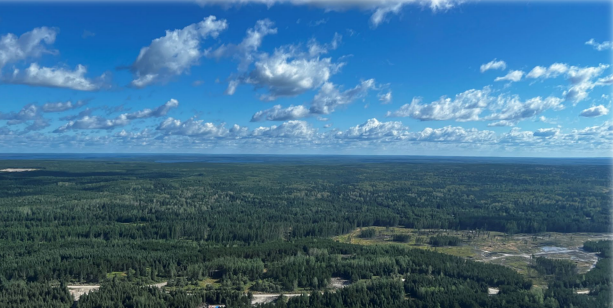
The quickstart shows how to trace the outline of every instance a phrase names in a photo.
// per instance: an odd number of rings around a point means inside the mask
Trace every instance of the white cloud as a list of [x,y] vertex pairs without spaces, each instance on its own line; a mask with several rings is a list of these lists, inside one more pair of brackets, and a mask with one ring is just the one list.
[[613,125],[611,122],[607,121],[602,124],[602,125],[587,127],[583,129],[579,130],[573,130],[572,134],[578,137],[583,136],[591,136],[610,137],[608,138],[613,137]]
[[468,143],[487,143],[496,141],[496,134],[492,131],[486,131],[488,130],[481,131],[477,129],[467,129],[460,127],[446,126],[438,129],[427,128],[415,134],[414,139],[418,141],[443,142]]
[[414,4],[429,7],[432,11],[447,10],[458,4],[466,1],[464,0],[195,0],[202,5],[213,4],[220,4],[224,6],[250,4],[248,3],[261,4],[269,6],[279,3],[279,4],[288,3],[295,5],[305,5],[321,7],[327,10],[342,10],[350,8],[358,8],[363,10],[374,11],[370,19],[371,26],[376,27],[385,20],[386,22],[388,14],[398,14],[403,6],[409,4]]
[[31,123],[31,124],[26,127],[25,126],[24,132],[36,131],[41,130],[45,128],[50,126],[50,121],[41,117],[36,119]]
[[601,116],[606,115],[609,113],[609,109],[602,105],[597,105],[599,106],[594,106],[583,110],[580,114],[580,116],[585,117],[597,117]]
[[270,127],[259,127],[253,130],[251,136],[258,138],[264,137],[285,138],[290,138],[307,139],[311,138],[315,136],[317,131],[313,128],[305,121],[291,120],[284,123],[278,126],[274,125]]
[[177,108],[179,104],[177,100],[171,98],[169,101],[162,105],[154,109],[146,109],[131,113],[126,114],[127,119],[138,119],[165,116],[172,108]]
[[562,99],[555,97],[548,97],[544,99],[537,97],[530,99],[522,103],[517,96],[513,96],[504,99],[504,106],[500,112],[491,114],[483,119],[488,120],[503,120],[516,122],[526,118],[533,117],[549,109],[557,111],[564,109],[562,102]]
[[[613,75],[609,75],[609,76],[603,78],[599,78],[597,82],[596,81],[596,85],[602,86],[607,85],[613,84]],[[603,98],[607,97],[608,99],[608,96],[603,94]]]
[[80,100],[73,104],[71,101],[64,102],[48,103],[44,104],[41,108],[43,112],[61,112],[69,110],[78,108],[87,104],[87,100]]
[[60,118],[60,120],[65,121],[71,121],[77,119],[82,118],[86,116],[91,116],[95,109],[90,108],[86,108],[86,109],[82,111],[75,115],[68,115]]
[[520,70],[515,70],[511,71],[506,75],[502,77],[498,77],[494,80],[497,81],[505,81],[516,82],[520,81],[522,77],[524,74],[524,72]]
[[19,112],[1,113],[0,111],[0,120],[6,120],[8,125],[15,125],[23,123],[27,121],[35,120],[40,117],[40,107],[34,104],[28,104],[22,108]]
[[91,116],[91,112],[85,114],[78,119],[72,120],[58,128],[53,132],[62,133],[71,130],[73,130],[107,129],[108,130],[128,125],[133,119],[142,119],[165,116],[170,109],[178,107],[178,101],[174,99],[170,99],[168,102],[154,109],[145,109],[131,113],[125,113],[118,116],[114,119],[108,119],[97,116]]
[[[334,84],[327,82],[322,86],[311,102],[309,109],[302,105],[283,108],[279,105],[276,105],[272,108],[259,111],[252,116],[251,122],[264,121],[278,121],[295,120],[306,117],[316,115],[322,115],[329,114],[335,111],[338,107],[350,104],[356,100],[365,96],[369,90],[376,87],[374,79],[369,79],[362,82],[355,87],[341,92]],[[317,117],[320,120],[328,119]]]
[[588,41],[584,43],[587,45],[593,46],[594,49],[600,51],[609,50],[613,49],[613,43],[609,41],[605,41],[601,43],[596,42],[593,38]]
[[254,60],[254,53],[258,50],[262,43],[264,37],[268,35],[277,33],[277,28],[274,28],[274,23],[268,19],[263,20],[258,20],[253,28],[248,29],[245,38],[237,45],[232,44],[222,45],[214,50],[206,50],[205,53],[207,57],[211,57],[219,59],[223,57],[236,57],[240,62],[238,70],[243,73]]
[[543,129],[537,129],[534,133],[533,131],[533,136],[538,137],[551,137],[556,135],[561,131],[557,128],[547,128]]
[[29,67],[23,70],[14,69],[12,76],[3,81],[16,84],[23,84],[33,86],[55,87],[60,88],[66,88],[83,91],[94,91],[99,89],[104,86],[106,77],[104,74],[95,81],[90,80],[84,76],[87,71],[86,67],[78,64],[74,71],[68,69],[56,67],[52,68],[46,67],[41,67],[36,63],[32,63]]
[[379,139],[387,137],[392,137],[396,138],[406,136],[409,128],[405,126],[399,121],[381,122],[374,118],[368,120],[363,124],[354,126],[343,132],[337,132],[335,135],[336,138],[349,139]]
[[500,120],[502,121],[493,122],[488,124],[487,126],[490,127],[513,127],[515,124],[515,122],[506,120]]
[[183,122],[180,120],[170,117],[163,121],[163,122],[155,129],[169,135],[196,136],[213,138],[226,136],[229,132],[225,125],[223,124],[216,125],[212,123],[205,123],[204,121],[191,118]]
[[341,92],[335,85],[330,82],[326,82],[315,96],[311,103],[310,110],[311,114],[329,114],[335,111],[339,106],[348,105],[357,99],[365,96],[369,90],[376,87],[374,79],[369,79],[362,82],[354,88]]
[[35,58],[44,53],[55,53],[55,51],[46,49],[43,43],[49,45],[54,43],[57,33],[56,29],[44,27],[35,28],[31,31],[22,34],[19,38],[15,35],[10,33],[0,37],[0,70],[8,63],[15,62],[29,58]]
[[403,3],[393,3],[391,4],[386,5],[378,7],[377,7],[370,19],[370,22],[373,27],[376,27],[384,21],[388,21],[386,17],[391,13],[394,14],[398,14],[400,11],[403,5]]
[[564,93],[566,99],[576,104],[577,103],[587,98],[588,96],[588,91],[592,90],[592,89],[599,84],[592,82],[592,79],[601,75],[604,70],[610,66],[608,65],[601,64],[597,67],[584,67],[586,68],[570,67],[570,68],[567,74],[569,80],[572,86],[566,91]]
[[85,116],[77,120],[68,122],[55,130],[54,132],[59,133],[65,132],[69,130],[82,129],[111,129],[129,124],[130,121],[127,119],[125,115],[121,115],[114,119],[106,119],[101,117],[95,116]]
[[264,53],[255,64],[255,69],[251,71],[245,82],[253,85],[257,88],[262,87],[268,89],[269,94],[261,96],[262,100],[271,101],[284,96],[294,96],[319,87],[341,68],[343,64],[333,64],[330,58],[308,58],[302,57],[296,54],[291,50],[287,51],[279,48],[272,56]]
[[314,38],[310,39],[307,45],[310,57],[316,57],[322,54],[326,54],[329,50],[333,50],[337,49],[342,40],[342,35],[335,33],[333,38],[331,42],[323,45],[320,45]]
[[505,70],[506,68],[506,64],[505,62],[501,60],[499,61],[496,59],[493,60],[485,64],[480,65],[480,69],[481,73],[482,73],[489,70]]
[[561,63],[554,63],[548,68],[540,66],[535,66],[526,76],[526,78],[553,78],[565,73],[569,70],[568,65]]
[[272,108],[261,111],[259,111],[252,116],[251,122],[266,121],[281,121],[294,120],[298,119],[303,118],[309,115],[309,110],[302,105],[296,106],[291,106],[286,108],[282,108],[281,105],[276,105]]
[[568,66],[567,64],[555,63],[548,68],[538,66],[532,69],[526,76],[526,78],[541,78],[545,79],[550,78],[554,78],[564,74],[569,81],[570,85],[564,93],[565,99],[574,103],[575,104],[586,99],[588,96],[590,91],[596,86],[606,85],[607,79],[602,79],[597,82],[592,81],[597,77],[600,76],[610,65],[601,64],[596,67],[586,67]]
[[378,96],[379,101],[383,104],[387,104],[391,103],[392,99],[392,93],[390,90],[389,92],[380,94]]
[[443,96],[440,99],[429,104],[422,104],[420,98],[414,98],[410,104],[405,104],[396,111],[387,113],[387,117],[409,117],[425,121],[438,121],[445,120],[468,121],[474,121],[479,120],[479,116],[494,99],[489,94],[492,92],[488,86],[481,90],[472,89],[456,95],[454,99],[448,98]]
[[235,93],[236,89],[240,83],[238,80],[230,80],[228,86],[226,89],[224,93],[228,95],[232,95]]
[[137,58],[130,68],[136,76],[130,85],[141,88],[149,85],[155,82],[164,81],[173,76],[180,75],[188,71],[191,66],[197,65],[202,53],[200,50],[201,41],[205,39],[209,36],[215,38],[224,30],[228,27],[226,20],[223,19],[219,20],[214,16],[209,16],[200,22],[189,25],[182,29],[167,30],[165,36],[153,40],[149,46],[142,48]]

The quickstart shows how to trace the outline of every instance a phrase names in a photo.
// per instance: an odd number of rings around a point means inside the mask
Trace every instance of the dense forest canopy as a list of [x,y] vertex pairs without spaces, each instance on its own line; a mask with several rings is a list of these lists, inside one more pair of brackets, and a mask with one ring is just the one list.
[[[100,290],[81,297],[78,307],[195,307],[203,302],[225,303],[232,307],[249,307],[251,292],[305,292],[311,295],[280,300],[266,307],[452,307],[597,307],[610,302],[610,242],[587,242],[584,250],[598,252],[603,259],[586,275],[576,275],[574,264],[537,258],[533,268],[553,278],[547,291],[531,289],[532,283],[509,268],[469,261],[439,253],[398,247],[368,247],[334,242],[328,238],[368,226],[400,226],[419,229],[478,229],[511,233],[564,232],[608,232],[610,227],[610,167],[596,164],[559,164],[441,163],[428,162],[398,163],[335,162],[300,164],[289,162],[257,164],[251,163],[165,163],[130,161],[43,161],[0,161],[0,168],[30,168],[38,170],[0,174],[0,307],[69,307],[73,304],[65,284],[103,284]],[[428,239],[432,246],[459,245],[457,237],[439,236]],[[350,281],[352,285],[337,291],[329,290],[332,278]],[[146,285],[162,281],[169,283],[164,291]],[[576,288],[589,288],[590,295],[574,295]],[[362,228],[363,237],[375,236],[374,229]],[[488,287],[501,290],[497,296],[488,296]],[[409,237],[396,236],[395,242],[408,242]],[[203,281],[216,281],[207,286]]]

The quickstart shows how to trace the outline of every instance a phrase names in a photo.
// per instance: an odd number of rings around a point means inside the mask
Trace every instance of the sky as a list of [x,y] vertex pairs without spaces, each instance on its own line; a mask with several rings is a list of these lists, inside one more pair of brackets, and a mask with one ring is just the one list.
[[612,71],[611,2],[481,2],[449,0],[376,0],[372,1],[270,0],[203,0],[176,2],[0,2],[0,153],[139,153],[336,154],[568,157],[612,157],[613,125],[611,119],[613,75]]

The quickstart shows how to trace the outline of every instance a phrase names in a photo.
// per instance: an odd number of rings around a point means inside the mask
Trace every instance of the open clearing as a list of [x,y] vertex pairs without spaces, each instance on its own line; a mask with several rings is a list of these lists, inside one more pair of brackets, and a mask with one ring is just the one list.
[[[599,233],[560,233],[548,232],[536,234],[521,234],[509,235],[501,232],[481,231],[427,230],[422,230],[393,227],[389,228],[383,227],[370,227],[355,230],[349,234],[333,237],[336,241],[365,245],[382,244],[405,245],[410,247],[431,250],[462,257],[482,262],[486,262],[508,266],[525,275],[537,284],[542,284],[542,278],[534,271],[530,267],[533,257],[544,257],[558,259],[565,259],[573,261],[577,264],[579,273],[584,273],[592,269],[598,260],[596,254],[583,251],[582,246],[585,241],[593,240],[613,239],[613,234]],[[458,246],[434,247],[428,244],[429,237],[436,235],[445,235],[459,237],[463,242]],[[359,238],[362,229],[376,229],[376,235],[371,238]],[[392,241],[392,237],[399,234],[406,234],[410,236],[410,240],[405,243],[396,242]]]
[[35,169],[17,168],[7,168],[5,169],[0,169],[0,172],[18,172],[35,171],[39,169]]
[[[100,285],[68,285],[67,288],[69,292],[73,297],[75,301],[78,301],[82,295],[87,294],[92,291],[98,290],[100,287]],[[161,288],[167,285],[167,282],[163,282],[159,283],[148,285],[150,287],[154,287]]]
[[[267,293],[263,294],[253,294],[252,300],[251,303],[252,305],[269,303],[274,301],[278,299],[281,294],[279,293]],[[283,296],[288,297],[294,297],[304,295],[301,293],[285,293],[287,294],[283,294]],[[307,295],[308,297],[308,294],[304,294]]]

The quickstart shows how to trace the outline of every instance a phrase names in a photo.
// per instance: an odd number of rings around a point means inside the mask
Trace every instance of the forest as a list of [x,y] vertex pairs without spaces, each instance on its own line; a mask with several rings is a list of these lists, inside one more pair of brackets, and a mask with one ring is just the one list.
[[[549,277],[547,289],[534,288],[529,280],[507,267],[476,262],[436,252],[393,246],[364,246],[337,242],[329,238],[363,227],[360,237],[376,236],[369,226],[498,231],[509,233],[570,232],[606,232],[610,231],[611,175],[608,166],[584,164],[557,165],[464,163],[326,163],[296,164],[289,162],[259,164],[223,163],[161,163],[141,161],[33,160],[0,160],[0,168],[31,168],[35,171],[0,173],[0,307],[196,307],[202,303],[224,304],[230,307],[251,307],[252,294],[294,292],[305,296],[283,297],[261,307],[611,307],[610,241],[587,242],[583,249],[598,253],[601,261],[587,274],[577,275],[572,263],[535,257],[533,268]],[[101,289],[82,296],[76,303],[67,291],[69,285],[99,284]],[[429,238],[429,245],[460,245],[458,237],[438,236]],[[340,289],[330,287],[333,279],[347,280],[349,285]],[[168,282],[162,289],[148,286],[157,282]],[[574,294],[576,289],[590,289],[587,295]],[[496,296],[488,295],[488,288],[500,290]],[[398,236],[394,241],[407,243],[408,237]]]

